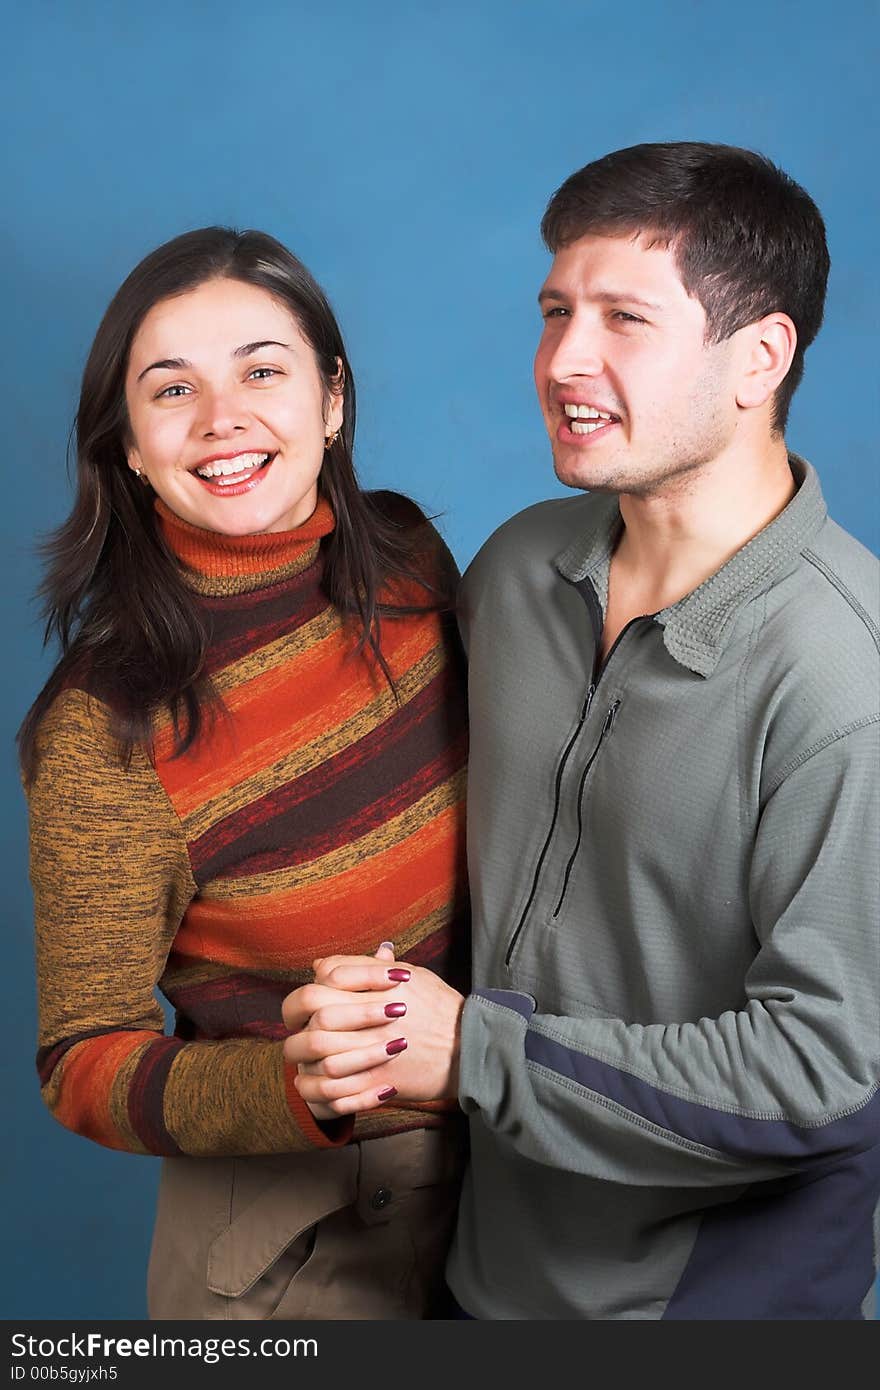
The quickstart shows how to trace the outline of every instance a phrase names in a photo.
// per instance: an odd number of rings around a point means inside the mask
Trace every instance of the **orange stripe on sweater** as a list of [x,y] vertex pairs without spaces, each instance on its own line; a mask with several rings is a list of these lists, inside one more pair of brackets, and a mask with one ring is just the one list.
[[455,805],[406,840],[350,871],[307,886],[257,898],[218,903],[202,897],[192,903],[176,938],[175,948],[181,955],[199,956],[238,967],[296,969],[310,964],[315,956],[336,953],[372,954],[391,928],[399,934],[453,898],[454,885],[461,875],[456,831],[461,809]]
[[[359,736],[394,711],[393,704],[367,712],[383,690],[367,662],[353,658],[351,639],[336,631],[298,658],[296,684],[291,683],[289,666],[285,663],[225,693],[224,700],[235,721],[233,729],[221,717],[212,736],[200,740],[195,750],[184,758],[167,760],[167,737],[157,749],[161,765],[156,768],[179,816],[186,817],[232,786],[272,768],[280,757],[316,742],[365,711],[364,727]],[[423,623],[416,632],[401,633],[399,641],[387,644],[386,656],[396,673],[403,674],[435,648],[437,635],[430,623]]]
[[110,1116],[110,1100],[113,1084],[118,1070],[129,1056],[157,1036],[143,1031],[122,1033],[111,1033],[87,1040],[73,1047],[60,1063],[62,1074],[59,1098],[54,1110],[55,1117],[65,1126],[108,1147],[115,1149],[130,1149],[129,1138],[120,1135]]

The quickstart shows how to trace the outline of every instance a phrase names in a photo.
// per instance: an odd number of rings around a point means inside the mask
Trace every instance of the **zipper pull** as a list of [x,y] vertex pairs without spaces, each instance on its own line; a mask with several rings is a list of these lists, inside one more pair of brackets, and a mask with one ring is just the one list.
[[603,737],[611,731],[616,715],[621,703],[619,699],[612,703],[608,710],[602,727],[601,736]]
[[592,703],[596,688],[595,683],[591,683],[586,694],[585,701],[579,718],[582,723],[586,718]]

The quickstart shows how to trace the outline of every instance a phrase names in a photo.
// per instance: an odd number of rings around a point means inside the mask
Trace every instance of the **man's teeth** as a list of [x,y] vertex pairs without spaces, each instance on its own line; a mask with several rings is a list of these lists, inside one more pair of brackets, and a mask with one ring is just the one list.
[[608,421],[614,418],[610,413],[603,412],[591,406],[572,403],[565,403],[564,409],[566,416],[570,419],[597,420]]
[[253,453],[239,455],[233,459],[219,460],[199,467],[196,471],[199,476],[206,479],[230,477],[260,468],[267,462],[270,456],[268,453]]

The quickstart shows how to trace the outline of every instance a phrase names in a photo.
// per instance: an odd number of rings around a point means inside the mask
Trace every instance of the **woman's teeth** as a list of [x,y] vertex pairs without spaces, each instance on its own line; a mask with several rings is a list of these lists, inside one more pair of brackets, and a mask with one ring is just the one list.
[[218,479],[222,486],[227,478],[231,480],[247,472],[255,471],[267,463],[270,457],[269,453],[253,453],[239,455],[232,459],[220,460],[207,464],[196,469],[198,476],[207,479]]

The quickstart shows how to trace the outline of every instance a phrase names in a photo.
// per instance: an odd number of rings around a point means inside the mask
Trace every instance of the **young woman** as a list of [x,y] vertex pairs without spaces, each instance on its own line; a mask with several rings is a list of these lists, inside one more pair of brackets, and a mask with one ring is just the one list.
[[[30,806],[40,1002],[40,1074],[45,1100],[60,1123],[108,1147],[165,1156],[148,1283],[153,1318],[410,1318],[438,1316],[461,1161],[460,1119],[452,1099],[403,1108],[385,1083],[378,1107],[355,1121],[301,1099],[285,1052],[284,997],[312,978],[312,961],[335,953],[376,955],[395,971],[394,953],[460,984],[467,956],[464,851],[465,718],[461,661],[449,609],[455,569],[439,537],[414,504],[396,494],[361,492],[352,466],[355,388],[338,325],[319,286],[286,248],[262,233],[210,228],[182,235],[149,255],[124,282],[102,320],[86,366],[77,418],[78,482],[72,514],[49,543],[46,632],[60,638],[62,657],[24,722],[19,741]],[[405,1049],[405,1008],[392,979],[381,995],[389,1055]],[[165,1035],[156,985],[177,1013],[173,1036]]]

